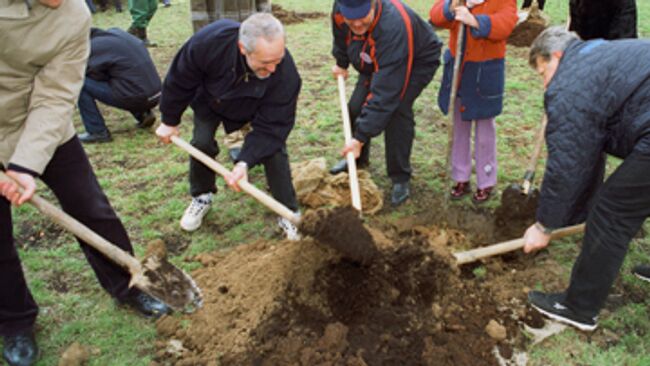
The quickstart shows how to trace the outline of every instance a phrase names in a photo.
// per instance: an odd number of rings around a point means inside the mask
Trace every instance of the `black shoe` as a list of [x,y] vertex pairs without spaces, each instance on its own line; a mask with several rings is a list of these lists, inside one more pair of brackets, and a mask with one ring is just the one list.
[[85,132],[78,135],[79,140],[84,143],[101,143],[108,142],[112,141],[112,136],[111,138],[110,132],[106,131],[102,133],[91,133]]
[[230,158],[233,163],[237,162],[239,154],[240,154],[241,150],[241,148],[239,147],[235,147],[230,149],[229,148],[228,154]]
[[393,207],[399,206],[403,203],[408,199],[410,195],[409,182],[394,183],[393,185],[391,195],[391,203]]
[[[348,170],[347,159],[343,159],[338,162],[329,170],[330,174],[335,175],[336,175],[343,172],[347,172]],[[369,164],[369,162],[358,159],[357,158],[356,163],[358,169],[362,169],[366,168]]]
[[537,291],[532,291],[528,293],[528,302],[537,310],[542,314],[554,320],[571,325],[583,331],[592,331],[596,329],[597,325],[597,317],[583,316],[575,312],[563,304],[564,298],[565,297],[564,293],[554,293],[548,294]]
[[158,318],[163,315],[171,313],[172,309],[162,302],[143,292],[138,290],[134,294],[130,295],[125,299],[121,301],[121,303],[129,306],[148,318]]
[[35,363],[39,356],[39,352],[33,333],[30,331],[14,336],[4,336],[4,345],[3,356],[6,362],[11,366],[29,366]]
[[145,28],[139,28],[139,34],[141,39],[146,47],[157,47],[157,43],[154,42],[149,40],[147,33],[147,29]]
[[148,128],[152,126],[156,120],[156,117],[154,113],[150,110],[148,110],[140,115],[139,117],[138,115],[138,121],[136,125],[139,128]]
[[650,265],[639,265],[635,267],[634,268],[632,272],[635,275],[642,280],[649,282],[650,282]]

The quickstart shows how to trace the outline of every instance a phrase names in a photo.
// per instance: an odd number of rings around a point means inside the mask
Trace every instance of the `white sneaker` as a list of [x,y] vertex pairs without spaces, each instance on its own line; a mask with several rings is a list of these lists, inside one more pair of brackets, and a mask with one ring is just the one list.
[[297,241],[301,239],[301,236],[297,228],[292,222],[287,219],[283,217],[278,217],[277,221],[278,225],[282,230],[289,241]]
[[206,215],[210,208],[212,203],[212,193],[206,193],[199,196],[192,198],[192,202],[185,211],[180,223],[181,228],[187,231],[193,231],[199,228],[201,225],[203,217]]

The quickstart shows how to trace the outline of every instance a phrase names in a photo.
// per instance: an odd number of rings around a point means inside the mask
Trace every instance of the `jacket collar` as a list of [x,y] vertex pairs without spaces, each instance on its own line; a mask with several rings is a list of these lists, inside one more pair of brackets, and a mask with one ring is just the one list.
[[29,17],[29,11],[32,5],[30,0],[0,0],[0,19],[25,19]]

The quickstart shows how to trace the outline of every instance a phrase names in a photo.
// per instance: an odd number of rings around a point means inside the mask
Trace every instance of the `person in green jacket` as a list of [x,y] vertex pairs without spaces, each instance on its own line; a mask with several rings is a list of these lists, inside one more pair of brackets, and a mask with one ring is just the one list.
[[150,22],[157,10],[158,6],[158,0],[128,0],[128,7],[132,17],[132,23],[127,31],[142,40],[147,47],[154,47],[157,45],[148,39],[147,28]]

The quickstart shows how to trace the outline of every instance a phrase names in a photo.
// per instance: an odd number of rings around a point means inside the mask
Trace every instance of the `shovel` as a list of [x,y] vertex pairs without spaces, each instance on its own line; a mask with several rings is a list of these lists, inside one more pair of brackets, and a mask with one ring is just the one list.
[[[346,155],[350,188],[351,194],[352,206],[361,214],[362,210],[359,183],[357,173],[356,160],[352,152],[348,152]],[[337,78],[339,93],[339,97],[341,108],[345,141],[346,144],[352,141],[352,136],[350,118],[346,101],[345,82],[343,76],[339,75]]]
[[527,217],[534,213],[537,207],[539,199],[539,191],[536,189],[532,189],[532,185],[535,175],[536,166],[543,147],[544,137],[547,121],[547,117],[544,113],[541,124],[536,137],[534,149],[530,158],[521,184],[512,184],[503,191],[501,198],[501,205],[498,210],[501,214],[495,215],[501,217],[505,220],[517,218],[519,219]]
[[[29,202],[53,221],[69,231],[87,244],[100,252],[110,260],[128,270],[131,275],[129,287],[135,287],[168,305],[174,310],[187,313],[192,312],[202,306],[202,298],[201,291],[190,276],[158,255],[152,255],[145,258],[141,262],[125,251],[109,242],[60,209],[38,195],[34,194]],[[0,181],[7,181],[12,179],[0,170]]]
[[[276,200],[247,181],[242,179],[237,183],[241,189],[277,214],[293,223],[302,231],[314,237],[320,242],[329,246],[342,253],[344,257],[363,264],[369,264],[378,252],[371,235],[363,226],[358,214],[355,210],[349,208],[340,208],[332,210],[318,210],[306,213],[304,217],[294,212]],[[215,160],[177,136],[171,136],[171,141],[185,151],[211,169],[225,178],[231,172]]]
[[[493,256],[510,252],[524,247],[525,243],[523,238],[516,239],[496,244],[467,251],[454,253],[453,256],[455,257],[457,265],[462,265]],[[551,235],[551,239],[557,239],[584,232],[585,224],[579,224],[555,230]]]
[[[455,57],[451,80],[452,83],[450,93],[448,111],[449,120],[447,129],[448,135],[448,142],[446,154],[446,164],[445,164],[447,176],[451,178],[451,173],[452,169],[451,164],[451,158],[453,143],[453,138],[454,134],[453,131],[455,120],[455,112],[456,100],[460,78],[460,69],[462,54],[462,47],[464,42],[466,29],[465,24],[459,21],[459,29],[456,47],[456,57]],[[445,197],[445,201],[448,205],[450,196],[448,193]],[[460,0],[458,4],[462,6],[466,4],[464,0]]]

